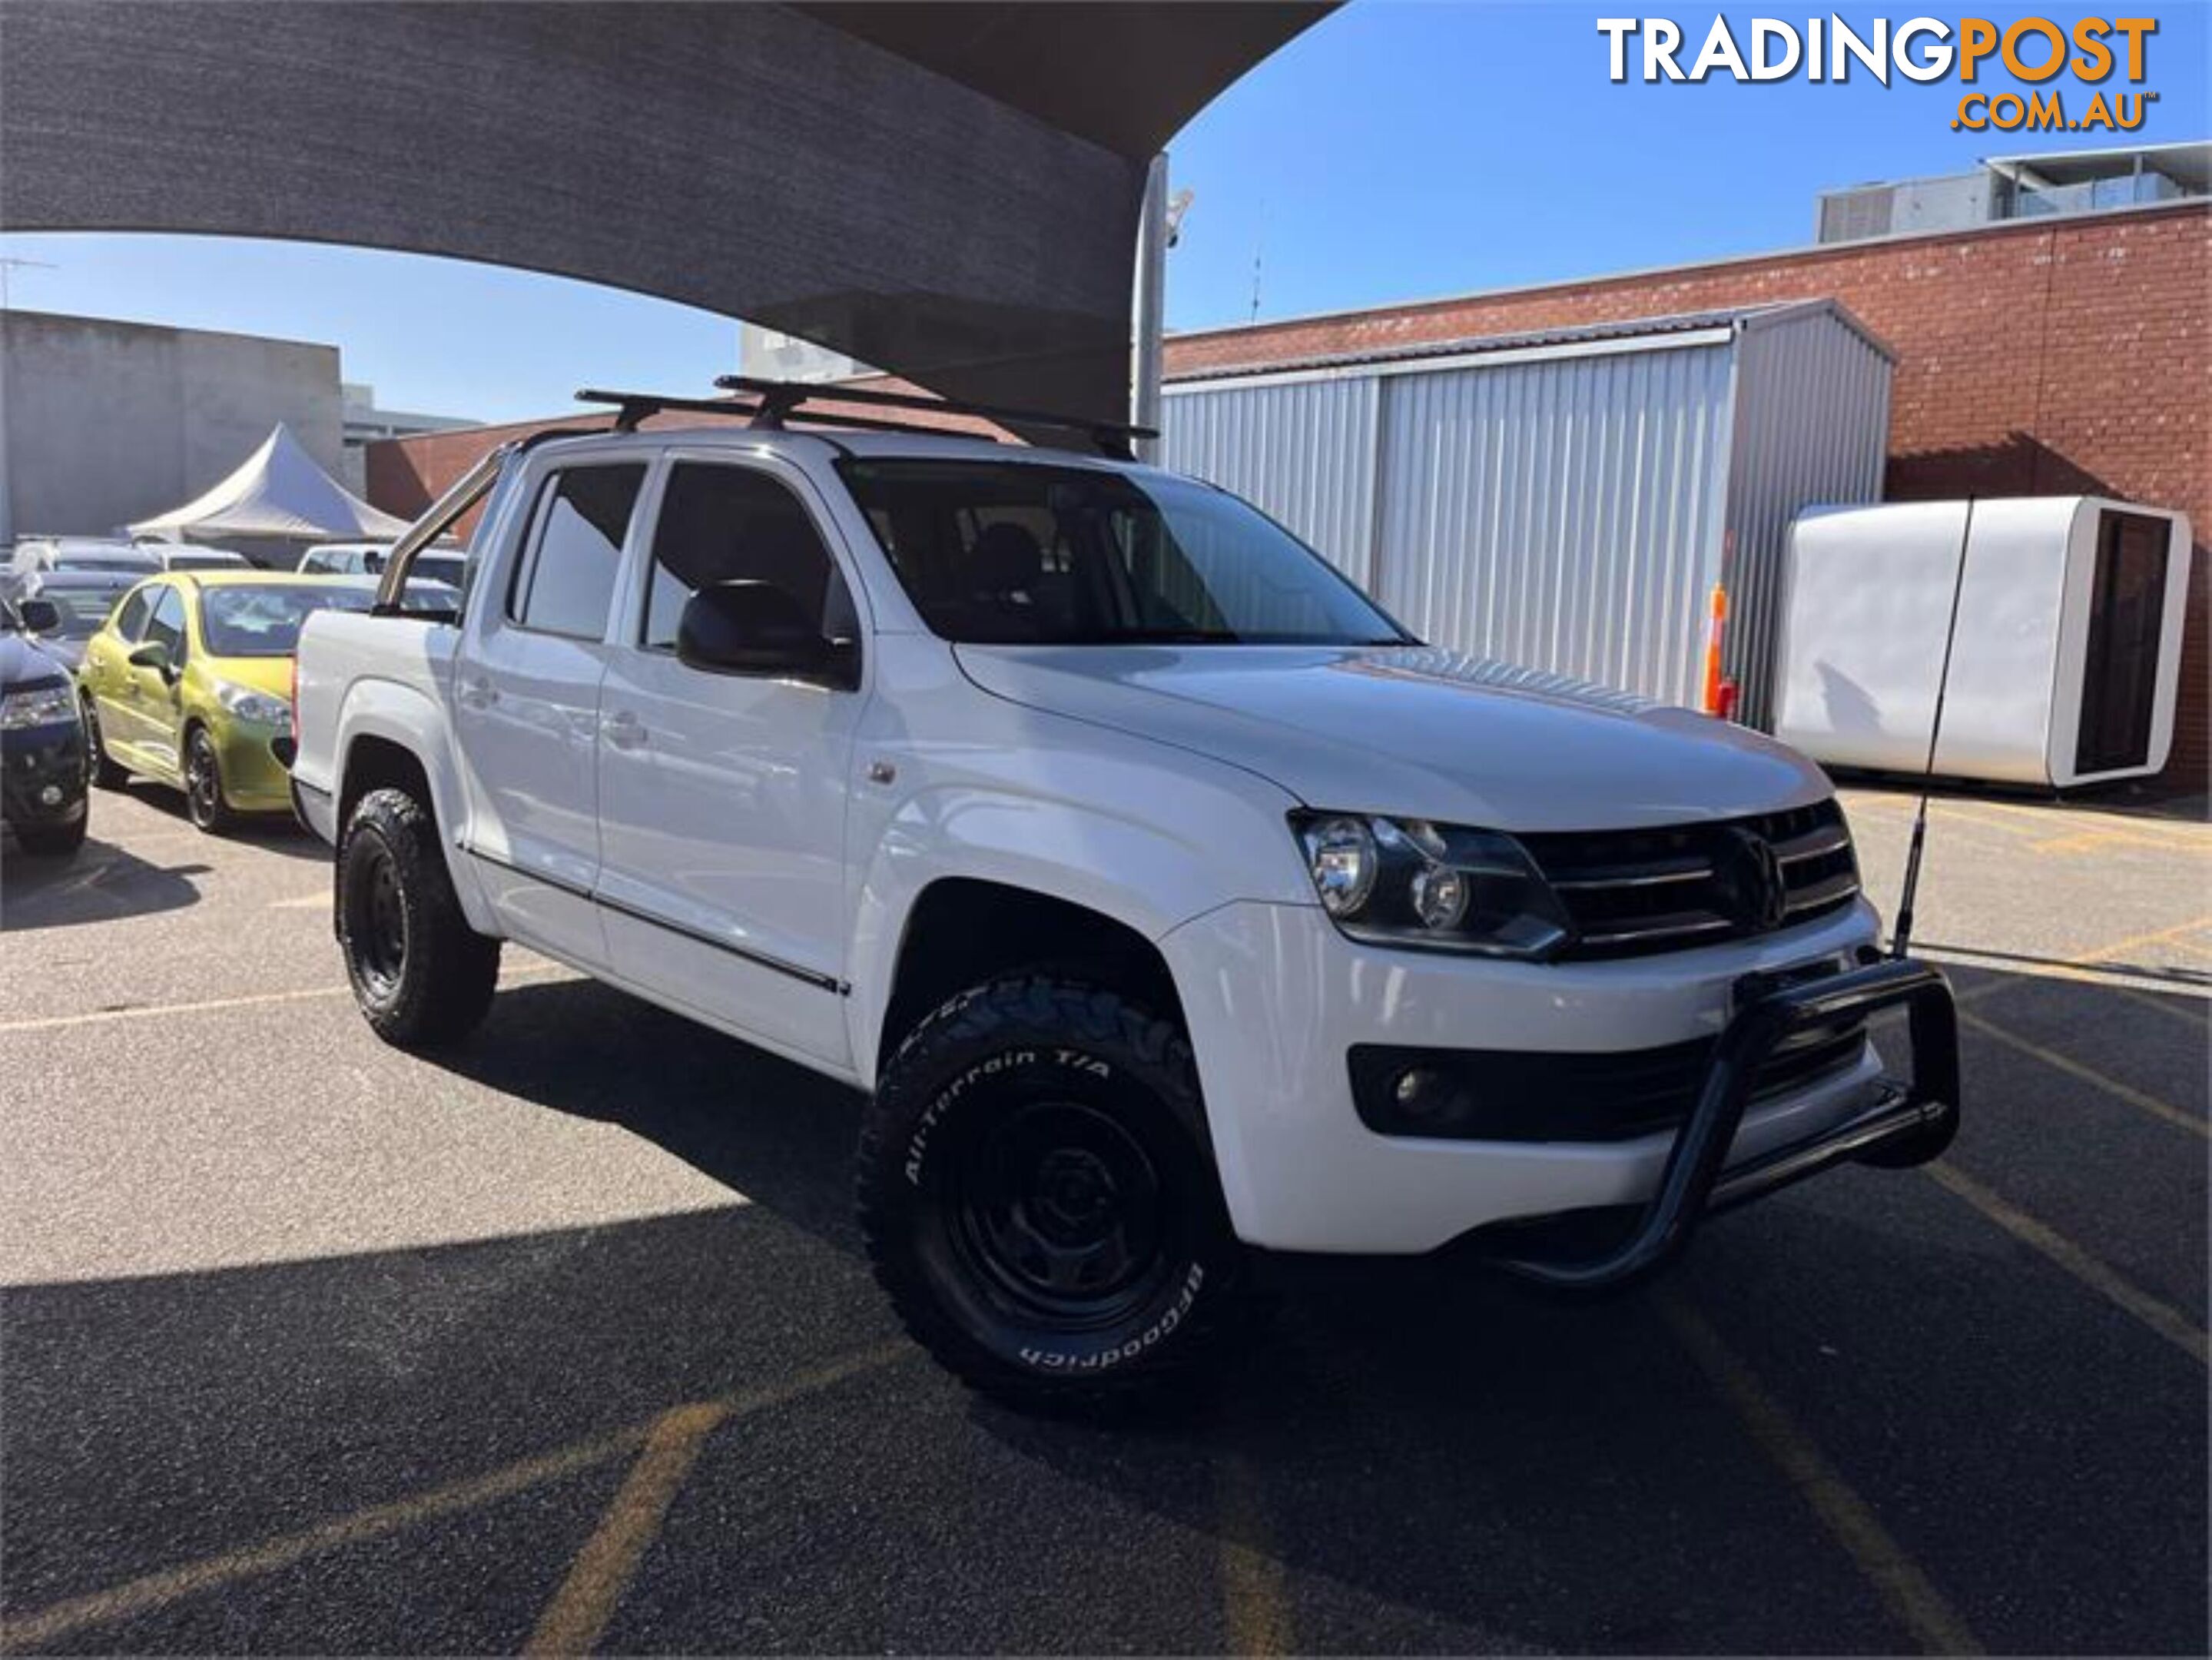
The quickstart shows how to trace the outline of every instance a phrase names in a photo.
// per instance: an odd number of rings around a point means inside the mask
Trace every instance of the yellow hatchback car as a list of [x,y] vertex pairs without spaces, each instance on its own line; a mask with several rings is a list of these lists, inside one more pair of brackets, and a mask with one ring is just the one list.
[[[239,813],[289,811],[291,662],[301,629],[309,614],[324,608],[367,611],[375,599],[376,579],[255,571],[179,571],[149,579],[131,590],[88,643],[77,676],[96,783],[112,788],[133,773],[183,789],[191,822],[204,831],[220,831]],[[443,584],[410,584],[409,607],[442,611],[458,604],[458,593]]]

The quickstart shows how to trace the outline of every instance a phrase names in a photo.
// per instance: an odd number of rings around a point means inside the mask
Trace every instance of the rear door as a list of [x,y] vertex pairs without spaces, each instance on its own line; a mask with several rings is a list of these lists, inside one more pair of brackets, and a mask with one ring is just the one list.
[[685,603],[702,586],[738,581],[773,581],[812,613],[827,638],[860,642],[860,632],[844,549],[803,475],[778,463],[677,457],[667,469],[637,602],[629,608],[604,684],[599,766],[603,863],[599,887],[614,967],[623,978],[741,1027],[763,1041],[843,1065],[850,1053],[842,1002],[848,921],[842,831],[865,665],[854,655],[854,688],[691,669],[676,658],[677,627]]
[[109,621],[88,640],[80,672],[80,685],[91,702],[101,730],[103,745],[112,748],[119,760],[143,737],[134,727],[137,711],[129,700],[131,672],[126,661],[129,650],[140,641],[161,585],[146,583],[129,592]]
[[497,580],[501,588],[474,609],[455,667],[454,720],[472,798],[465,841],[505,928],[514,937],[587,966],[605,963],[605,939],[592,897],[600,866],[596,763],[600,690],[611,607],[648,464],[641,458],[556,467],[539,477],[522,533]]

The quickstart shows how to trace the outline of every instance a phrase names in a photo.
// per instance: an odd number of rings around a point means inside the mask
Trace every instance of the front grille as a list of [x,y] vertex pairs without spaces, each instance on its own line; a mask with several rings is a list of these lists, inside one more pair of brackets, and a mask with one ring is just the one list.
[[[1349,1057],[1355,1108],[1368,1128],[1387,1135],[1532,1142],[1601,1142],[1626,1140],[1679,1128],[1691,1111],[1713,1043],[1702,1039],[1650,1049],[1606,1054],[1427,1049],[1374,1045],[1354,1046]],[[1758,1072],[1751,1098],[1753,1106],[1840,1074],[1859,1061],[1867,1039],[1863,1018],[1796,1033],[1778,1046]],[[1397,1084],[1411,1071],[1434,1079],[1409,1105],[1401,1100]]]
[[[1567,908],[1574,935],[1561,958],[1584,960],[1643,955],[1711,944],[1800,924],[1847,906],[1860,891],[1851,836],[1833,799],[1809,806],[1746,818],[1638,830],[1534,834],[1518,836]],[[1778,921],[1763,916],[1745,872],[1754,841],[1767,844],[1779,862],[1782,885]]]

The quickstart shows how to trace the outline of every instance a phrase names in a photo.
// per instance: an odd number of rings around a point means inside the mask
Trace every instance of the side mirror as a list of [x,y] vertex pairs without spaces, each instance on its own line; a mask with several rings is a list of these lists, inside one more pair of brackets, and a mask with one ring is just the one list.
[[45,634],[59,629],[63,623],[60,611],[53,602],[40,599],[29,599],[21,602],[19,613],[25,629],[33,634]]
[[678,624],[677,655],[685,666],[705,672],[757,677],[813,679],[849,689],[854,681],[851,648],[824,640],[814,618],[794,596],[772,582],[747,581],[722,583],[699,590],[687,603]]
[[133,668],[153,668],[166,678],[171,672],[171,663],[167,648],[161,642],[149,641],[134,647],[130,652],[126,660]]

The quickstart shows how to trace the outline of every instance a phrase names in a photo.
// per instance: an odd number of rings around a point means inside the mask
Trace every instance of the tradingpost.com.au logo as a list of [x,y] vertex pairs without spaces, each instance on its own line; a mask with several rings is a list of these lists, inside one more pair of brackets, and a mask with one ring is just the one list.
[[[1715,15],[1694,53],[1680,25],[1668,18],[1599,18],[1596,29],[1607,39],[1610,79],[1702,82],[1718,73],[1744,82],[1801,78],[1812,82],[1849,83],[1855,68],[1888,87],[1892,73],[1918,83],[1954,77],[1970,88],[1984,66],[1996,66],[2036,89],[2027,94],[1966,92],[1951,122],[1954,131],[2136,131],[2157,92],[2141,89],[2156,19],[2081,17],[2069,23],[2034,16],[2002,25],[1984,19],[1916,17],[1897,23],[1878,17],[1863,33],[1833,14],[1802,21],[1755,18],[1741,41],[1725,16]],[[2069,114],[2058,81],[2069,77],[2088,101]],[[2112,88],[2116,76],[2137,91]]]

